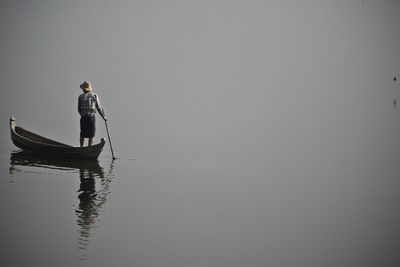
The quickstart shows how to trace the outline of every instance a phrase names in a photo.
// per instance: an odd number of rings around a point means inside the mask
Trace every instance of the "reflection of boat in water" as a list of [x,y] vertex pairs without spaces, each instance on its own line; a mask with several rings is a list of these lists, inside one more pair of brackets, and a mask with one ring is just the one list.
[[72,170],[79,170],[84,169],[96,173],[96,176],[101,177],[101,173],[103,171],[99,164],[97,160],[89,160],[67,159],[56,158],[49,156],[42,156],[38,157],[35,153],[26,152],[26,151],[11,153],[10,160],[11,165],[10,170],[11,174],[16,171],[15,166],[20,166],[41,167],[47,169]]
[[29,151],[41,155],[50,156],[62,158],[80,158],[93,159],[97,159],[102,150],[106,141],[103,137],[101,140],[101,142],[95,145],[84,147],[75,147],[58,142],[47,138],[26,130],[21,127],[15,126],[15,118],[11,117],[10,120],[10,124],[11,138],[14,144],[18,147],[25,151]]
[[30,167],[48,169],[64,172],[65,171],[71,171],[76,173],[80,180],[78,195],[79,203],[75,210],[77,216],[78,234],[79,232],[78,243],[79,249],[85,252],[90,242],[90,237],[94,228],[96,227],[101,218],[105,205],[109,199],[113,165],[111,165],[108,173],[106,173],[97,160],[86,160],[82,161],[74,160],[64,160],[55,158],[43,157],[38,157],[33,154],[24,151],[10,154],[10,174],[16,174],[20,172],[25,172],[25,167]]

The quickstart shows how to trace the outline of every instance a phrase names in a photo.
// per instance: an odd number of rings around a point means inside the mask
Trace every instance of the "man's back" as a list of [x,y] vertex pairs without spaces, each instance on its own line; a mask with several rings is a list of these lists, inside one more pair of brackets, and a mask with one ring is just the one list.
[[91,92],[85,92],[79,96],[78,103],[78,112],[79,112],[81,116],[92,116],[96,113],[96,109],[98,109],[100,113],[101,111],[101,107],[100,102],[98,97],[95,93]]

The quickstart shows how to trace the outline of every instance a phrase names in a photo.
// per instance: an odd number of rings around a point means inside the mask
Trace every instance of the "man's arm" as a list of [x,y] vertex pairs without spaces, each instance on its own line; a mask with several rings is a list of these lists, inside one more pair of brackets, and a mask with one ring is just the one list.
[[81,113],[81,105],[80,96],[78,99],[78,111],[80,115]]
[[107,121],[107,120],[104,110],[101,105],[100,102],[99,98],[96,94],[95,96],[96,102],[96,108],[101,116],[102,116],[105,121]]

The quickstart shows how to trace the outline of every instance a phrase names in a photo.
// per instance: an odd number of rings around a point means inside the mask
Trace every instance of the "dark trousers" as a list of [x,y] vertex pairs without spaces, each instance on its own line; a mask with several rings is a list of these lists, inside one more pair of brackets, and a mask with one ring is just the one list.
[[82,116],[80,120],[80,137],[89,138],[93,138],[95,135],[96,128],[95,125],[96,123],[95,116]]

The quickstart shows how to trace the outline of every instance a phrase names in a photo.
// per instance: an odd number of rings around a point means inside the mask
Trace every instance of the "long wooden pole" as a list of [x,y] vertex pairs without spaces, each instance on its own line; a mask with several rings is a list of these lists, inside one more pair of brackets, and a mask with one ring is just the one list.
[[111,151],[113,159],[113,160],[115,159],[112,146],[111,140],[108,127],[107,121],[105,119],[105,123],[108,137],[110,144]]

